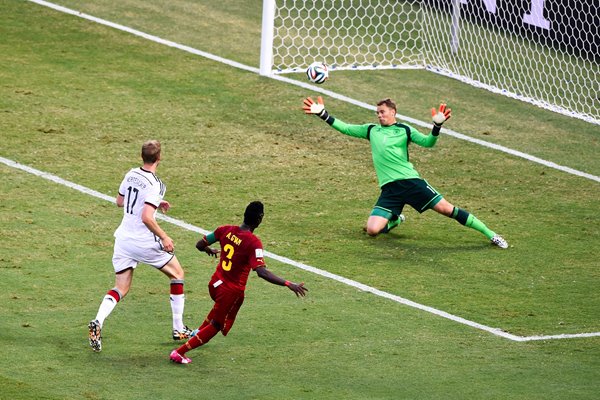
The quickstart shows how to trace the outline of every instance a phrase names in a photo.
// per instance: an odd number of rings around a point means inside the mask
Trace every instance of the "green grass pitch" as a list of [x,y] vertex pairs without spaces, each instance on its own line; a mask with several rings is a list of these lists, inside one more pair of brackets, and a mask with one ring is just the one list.
[[[264,223],[257,231],[267,251],[517,336],[580,334],[600,331],[598,252],[600,245],[599,183],[444,135],[433,149],[411,148],[411,159],[421,174],[451,202],[469,210],[512,244],[506,252],[492,247],[477,233],[432,212],[421,214],[407,209],[407,222],[387,236],[369,238],[361,231],[378,192],[367,143],[344,136],[301,112],[302,98],[316,93],[174,49],[26,1],[0,0],[0,156],[114,197],[123,174],[138,163],[140,142],[155,137],[163,143],[164,158],[158,172],[166,183],[171,217],[208,230],[225,223],[238,223],[246,203],[259,198],[267,205]],[[194,363],[184,367],[167,362],[172,349],[168,279],[145,265],[137,268],[131,292],[106,321],[103,352],[95,354],[88,347],[86,325],[114,280],[111,263],[113,233],[122,215],[113,204],[0,163],[0,274],[0,399],[177,399],[208,398],[241,399],[594,399],[600,391],[600,337],[515,342],[357,289],[268,258],[269,268],[286,278],[305,282],[311,293],[300,301],[290,292],[251,276],[244,306],[231,333],[189,353]],[[387,71],[333,73],[325,88],[369,104],[389,95],[397,101],[401,114],[428,122],[430,108],[445,100],[454,110],[449,129],[599,176],[599,128],[422,71]],[[261,10],[256,1],[140,1],[101,2],[61,0],[62,5],[251,66],[258,66]],[[193,249],[200,234],[162,222],[176,243],[177,254],[186,271],[186,324],[198,325],[212,305],[206,287],[215,262]],[[324,96],[329,112],[349,123],[376,122],[373,112]]]

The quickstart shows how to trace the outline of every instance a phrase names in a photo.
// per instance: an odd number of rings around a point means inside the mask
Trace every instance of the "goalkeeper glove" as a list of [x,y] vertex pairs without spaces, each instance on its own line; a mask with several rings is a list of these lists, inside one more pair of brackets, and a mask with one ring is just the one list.
[[431,112],[434,125],[439,128],[446,121],[451,117],[451,110],[450,108],[446,108],[446,104],[442,103],[437,111],[435,108],[431,108]]
[[328,113],[325,109],[323,100],[321,96],[317,96],[317,103],[310,97],[304,98],[304,104],[303,109],[306,114],[313,114],[318,116],[322,119],[326,121],[329,117]]

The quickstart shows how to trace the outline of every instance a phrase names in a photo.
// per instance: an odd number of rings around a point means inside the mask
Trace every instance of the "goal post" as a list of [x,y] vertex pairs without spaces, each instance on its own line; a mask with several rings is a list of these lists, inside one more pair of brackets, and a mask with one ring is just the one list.
[[493,92],[531,103],[537,106],[600,125],[600,34],[597,26],[600,13],[600,0],[514,0],[509,2],[496,0],[263,0],[263,16],[260,72],[264,75],[304,71],[312,61],[324,61],[332,70],[423,68]]
[[274,32],[275,0],[263,0],[262,26],[261,31],[261,41],[260,64],[260,75],[270,75],[272,71],[273,61],[273,38]]
[[[262,46],[270,47],[271,51],[261,49],[260,73],[285,73],[303,71],[312,61],[323,61],[332,69],[375,69],[398,68],[423,68],[424,64],[421,56],[418,27],[414,25],[414,21],[418,21],[419,8],[414,5],[415,1],[381,0],[263,0]],[[273,22],[263,20],[272,17]]]

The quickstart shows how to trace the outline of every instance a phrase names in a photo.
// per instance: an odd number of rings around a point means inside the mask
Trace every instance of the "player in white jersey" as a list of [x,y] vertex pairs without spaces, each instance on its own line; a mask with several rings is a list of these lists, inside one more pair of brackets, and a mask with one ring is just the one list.
[[129,291],[132,281],[134,270],[140,262],[151,266],[162,272],[170,278],[170,299],[173,317],[173,340],[188,339],[192,331],[183,324],[184,298],[184,272],[174,252],[174,242],[158,224],[155,218],[157,208],[166,213],[171,205],[163,199],[167,188],[155,174],[161,158],[161,143],[153,139],[143,144],[141,154],[144,166],[129,171],[121,183],[116,201],[117,206],[123,208],[124,214],[121,223],[114,234],[115,238],[113,261],[115,273],[115,287],[108,291],[101,303],[96,318],[89,323],[89,344],[96,353],[102,349],[102,328],[105,320],[119,302]]

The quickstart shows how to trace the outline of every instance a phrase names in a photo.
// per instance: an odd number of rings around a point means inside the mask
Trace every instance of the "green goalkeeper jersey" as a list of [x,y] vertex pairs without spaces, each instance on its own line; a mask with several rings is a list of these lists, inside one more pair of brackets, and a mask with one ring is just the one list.
[[373,162],[380,187],[390,182],[407,179],[421,178],[409,159],[408,145],[412,142],[423,147],[433,147],[437,141],[438,137],[431,134],[425,135],[409,125],[398,123],[388,126],[372,124],[356,125],[346,123],[336,118],[331,125],[335,129],[344,134],[355,137],[370,140]]

